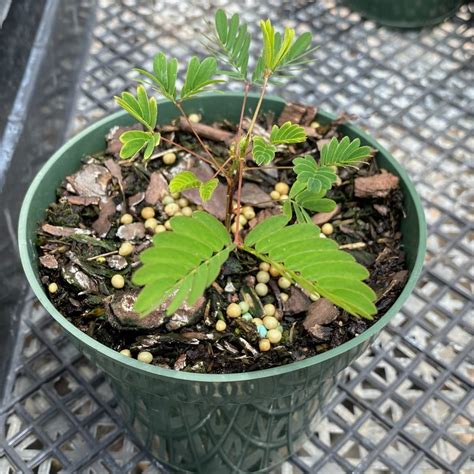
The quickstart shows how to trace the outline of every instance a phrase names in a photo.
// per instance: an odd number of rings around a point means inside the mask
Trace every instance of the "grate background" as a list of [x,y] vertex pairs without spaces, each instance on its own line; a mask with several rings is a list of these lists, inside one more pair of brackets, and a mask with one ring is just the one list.
[[[89,41],[89,50],[71,114],[71,134],[114,108],[112,96],[132,84],[130,67],[146,64],[159,47],[181,58],[202,51],[196,32],[218,5],[239,13],[252,24],[261,16],[311,30],[320,46],[314,67],[284,89],[273,89],[287,98],[315,104],[332,111],[359,114],[358,123],[369,130],[408,170],[422,196],[429,228],[428,250],[424,272],[412,297],[372,348],[347,370],[312,437],[296,456],[282,466],[280,473],[397,472],[474,472],[474,461],[468,458],[473,439],[472,358],[472,332],[471,267],[473,226],[469,206],[472,201],[472,160],[474,145],[472,105],[474,94],[472,5],[464,5],[454,18],[434,28],[417,31],[394,31],[364,20],[335,1],[271,0],[253,1],[97,0]],[[54,473],[59,471],[96,473],[117,472],[164,472],[124,426],[104,377],[74,350],[59,328],[29,296],[22,312],[21,329],[5,388],[6,396],[0,412],[0,472]]]

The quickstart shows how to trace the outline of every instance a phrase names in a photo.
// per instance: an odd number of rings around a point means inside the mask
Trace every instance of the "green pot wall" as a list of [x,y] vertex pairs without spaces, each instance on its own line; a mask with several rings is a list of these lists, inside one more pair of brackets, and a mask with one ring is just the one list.
[[[313,420],[330,395],[336,384],[338,374],[365,350],[381,330],[399,310],[413,289],[421,270],[425,251],[426,230],[421,203],[413,185],[400,165],[370,137],[351,125],[342,126],[341,131],[352,137],[360,137],[362,142],[380,150],[377,159],[380,165],[399,176],[405,197],[407,216],[402,225],[410,273],[405,289],[385,316],[360,336],[328,352],[286,366],[249,373],[226,375],[193,374],[147,365],[121,355],[84,334],[59,313],[49,300],[39,280],[35,239],[37,225],[49,203],[55,200],[55,191],[65,177],[79,168],[81,157],[105,149],[104,136],[113,125],[130,125],[133,121],[125,112],[118,112],[90,126],[63,146],[43,167],[31,185],[23,203],[19,226],[19,244],[22,263],[28,280],[41,303],[70,336],[73,342],[87,357],[107,374],[117,399],[130,425],[161,462],[176,469],[207,473],[250,472],[264,471],[280,463],[299,448]],[[226,93],[208,95],[188,103],[188,111],[202,113],[205,123],[225,119],[237,122],[242,98],[240,94]],[[178,114],[173,105],[164,100],[159,106],[160,124],[168,123]],[[267,98],[264,104],[264,110],[280,114],[286,102],[278,98]],[[322,123],[334,118],[330,113],[320,112],[317,119]],[[250,96],[249,109],[255,106],[257,97]]]
[[462,0],[342,0],[348,7],[359,12],[364,16],[384,25],[402,28],[416,28],[438,24],[454,14],[462,3]]

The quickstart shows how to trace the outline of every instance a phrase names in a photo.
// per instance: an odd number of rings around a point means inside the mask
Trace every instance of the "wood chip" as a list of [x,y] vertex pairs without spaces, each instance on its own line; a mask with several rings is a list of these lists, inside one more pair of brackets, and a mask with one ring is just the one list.
[[75,193],[80,196],[105,198],[107,185],[112,176],[108,169],[103,166],[95,164],[89,164],[80,169],[78,172],[70,176],[66,177],[66,179],[73,189]]
[[315,214],[312,218],[312,222],[316,225],[321,225],[330,221],[331,220],[341,212],[341,205],[337,204],[335,209],[333,211],[329,212],[320,212]]
[[303,327],[313,336],[324,340],[328,338],[331,332],[322,326],[329,324],[337,318],[339,314],[339,310],[328,300],[324,298],[320,298],[320,299],[312,303],[308,309],[307,314],[303,323]]
[[145,226],[141,223],[130,223],[132,224],[121,225],[117,231],[117,235],[120,239],[129,241],[139,239],[145,238]]
[[75,196],[71,195],[69,196],[65,196],[66,199],[70,204],[75,205],[89,206],[90,205],[98,205],[100,201],[100,197],[84,196]]
[[134,208],[134,207],[145,199],[145,194],[144,192],[140,192],[133,195],[128,198],[128,204],[130,208]]
[[68,237],[74,234],[91,234],[91,232],[87,230],[78,228],[73,228],[61,226],[54,226],[46,223],[42,225],[42,230],[47,233],[54,236],[61,237]]
[[160,171],[156,171],[151,174],[149,184],[145,193],[145,199],[147,203],[154,205],[162,199],[166,195],[170,194],[169,191],[168,183],[166,179]]
[[99,217],[93,222],[92,227],[99,237],[105,237],[110,230],[111,226],[110,218],[114,215],[116,211],[116,207],[113,198],[109,197],[106,201],[101,201],[100,206],[100,210]]
[[300,313],[307,311],[311,304],[310,298],[302,291],[298,288],[292,286],[290,290],[290,295],[287,301],[284,303],[283,308],[284,313],[288,315],[292,315]]
[[315,107],[302,105],[297,103],[288,103],[283,110],[278,120],[278,124],[281,125],[288,121],[305,126],[309,126],[314,120],[317,113],[317,109]]
[[267,208],[274,207],[274,204],[271,199],[270,195],[263,191],[260,186],[254,183],[246,182],[242,185],[241,196],[241,200],[243,204],[257,207],[262,208]]
[[51,254],[42,255],[39,259],[42,266],[49,269],[57,269],[58,267],[58,262],[56,258],[52,255]]
[[[209,139],[215,141],[230,144],[235,135],[231,132],[229,132],[216,127],[200,123],[192,123],[193,128],[200,137]],[[191,134],[192,130],[188,122],[184,117],[180,117],[179,124],[180,129]]]
[[354,182],[354,192],[356,197],[364,198],[373,197],[382,198],[388,196],[391,191],[399,187],[399,177],[387,172],[386,173],[382,173],[368,177],[357,177]]

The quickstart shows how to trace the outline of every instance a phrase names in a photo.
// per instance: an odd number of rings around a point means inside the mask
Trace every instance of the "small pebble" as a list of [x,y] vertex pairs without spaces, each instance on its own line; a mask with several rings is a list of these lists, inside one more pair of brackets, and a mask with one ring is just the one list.
[[245,217],[248,221],[254,218],[255,218],[256,215],[254,210],[253,207],[249,206],[245,206],[242,208],[242,212]]
[[264,314],[267,316],[274,316],[276,313],[276,307],[272,304],[265,304],[263,308],[264,310]]
[[325,234],[324,233],[320,233],[319,237],[322,238],[327,238]]
[[133,221],[133,217],[131,214],[125,213],[127,214],[123,214],[120,219],[120,223],[124,225],[131,224]]
[[263,325],[257,325],[257,331],[259,335],[260,338],[262,338],[266,337],[268,331],[266,327],[262,324]]
[[57,284],[53,282],[54,283],[49,284],[48,289],[49,293],[53,294],[57,292],[58,290],[58,286]]
[[183,216],[183,213],[180,211],[179,211],[175,213],[174,216]]
[[187,206],[185,208],[184,206],[181,210],[182,215],[189,217],[191,217],[193,215],[193,211],[191,207]]
[[241,228],[247,224],[247,220],[245,216],[241,214],[239,217],[240,226]]
[[280,182],[276,184],[274,189],[281,195],[288,195],[289,189],[289,185],[283,182]]
[[259,347],[260,351],[265,352],[270,350],[271,348],[271,344],[269,340],[269,339],[264,338],[259,341]]
[[270,329],[274,329],[278,327],[279,323],[279,321],[273,316],[265,316],[263,319],[263,323],[266,328],[270,330]]
[[221,320],[218,320],[216,323],[215,328],[218,332],[222,332],[226,330],[227,325],[226,325],[225,321]]
[[283,327],[280,323],[277,328],[277,330],[281,332],[282,334],[283,330]]
[[270,194],[271,199],[274,200],[279,200],[281,196],[279,192],[274,190]]
[[321,231],[327,236],[331,235],[333,233],[334,229],[332,224],[330,223],[326,223],[321,227]]
[[163,155],[162,159],[164,163],[164,164],[169,165],[174,164],[176,161],[176,154],[172,152],[169,152],[164,155]]
[[111,281],[112,286],[117,289],[120,289],[124,287],[125,283],[124,277],[120,274],[116,274],[112,276]]
[[106,258],[104,256],[100,256],[96,258],[96,262],[102,264],[106,262]]
[[284,304],[289,299],[289,295],[286,293],[282,293],[284,292],[280,293],[280,298]]
[[254,324],[258,326],[259,325],[263,325],[263,320],[260,318],[253,318],[252,321]]
[[246,313],[242,315],[242,319],[244,319],[246,321],[252,321],[253,317],[250,313]]
[[164,209],[165,213],[169,216],[173,216],[174,215],[178,212],[180,211],[180,209],[179,205],[173,202],[174,203],[167,204]]
[[259,283],[267,283],[270,279],[270,274],[266,271],[265,271],[262,270],[257,273],[256,278]]
[[261,262],[259,266],[259,269],[263,271],[267,271],[267,273],[270,269],[270,264],[269,264],[266,262]]
[[286,194],[282,194],[280,198],[280,201],[284,201],[288,200],[289,196]]
[[310,127],[314,129],[318,129],[320,126],[319,122],[315,121],[313,121],[310,125]]
[[163,225],[160,224],[156,226],[154,230],[155,234],[162,233],[162,232],[166,232],[167,228]]
[[121,244],[118,251],[119,255],[124,257],[128,256],[133,253],[135,247],[134,246],[134,245],[129,242],[125,242]]
[[151,207],[145,207],[141,210],[141,214],[142,218],[146,220],[155,216],[155,210]]
[[165,205],[170,204],[175,202],[173,197],[171,196],[165,196],[162,201],[163,205]]
[[150,352],[146,351],[141,351],[143,352],[139,352],[137,356],[137,360],[149,364],[153,361],[153,356]]
[[189,206],[189,202],[188,199],[184,198],[180,198],[177,203],[178,203],[179,206],[183,208]]
[[195,123],[199,123],[201,119],[200,115],[195,113],[191,113],[188,117],[190,121],[190,122]]
[[241,316],[242,312],[241,308],[240,308],[239,304],[234,303],[230,303],[226,310],[227,317],[228,316],[231,318],[235,318]]
[[280,273],[277,268],[276,268],[273,266],[271,266],[269,272],[272,277],[277,277],[281,274]]
[[276,328],[274,329],[270,329],[267,334],[267,337],[269,341],[273,344],[277,344],[281,341],[282,337],[282,333],[277,329]]
[[313,302],[318,300],[320,299],[320,295],[316,293],[314,293],[309,295],[310,298]]
[[168,221],[165,221],[164,226],[166,230],[171,230],[171,225],[170,220],[166,220]]
[[181,195],[180,192],[174,192],[176,193],[171,193],[171,197],[176,200],[178,200],[179,199]]
[[278,286],[283,289],[288,289],[291,285],[291,281],[284,277],[280,277],[278,281]]
[[131,357],[131,351],[128,349],[123,349],[120,351],[120,355],[121,354],[127,357]]
[[249,310],[249,304],[245,301],[240,301],[239,304],[240,307],[242,312],[245,313],[247,313]]
[[268,286],[264,283],[257,283],[256,287],[255,285],[255,290],[258,296],[266,296],[268,293]]
[[145,228],[147,228],[153,231],[156,227],[158,224],[158,220],[152,217],[146,220],[144,224]]
[[[237,223],[235,222],[233,222],[231,226],[231,232],[235,234],[237,231]],[[240,233],[241,229],[242,231],[242,226],[240,225],[238,229]]]

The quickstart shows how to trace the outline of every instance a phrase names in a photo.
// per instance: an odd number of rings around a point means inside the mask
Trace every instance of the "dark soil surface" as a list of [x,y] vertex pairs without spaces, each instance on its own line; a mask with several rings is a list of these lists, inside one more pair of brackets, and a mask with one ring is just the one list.
[[[378,313],[373,321],[356,318],[322,300],[315,301],[295,286],[282,290],[278,284],[278,277],[269,279],[267,296],[259,297],[254,290],[260,263],[251,255],[241,252],[232,253],[217,279],[194,308],[183,308],[170,318],[157,311],[141,321],[131,310],[137,289],[131,282],[132,273],[140,265],[139,252],[150,245],[154,231],[145,227],[141,209],[151,206],[160,225],[168,220],[162,200],[168,194],[167,183],[177,172],[190,168],[204,176],[214,172],[189,154],[163,142],[155,151],[155,156],[145,165],[139,160],[128,162],[118,159],[120,144],[117,138],[123,130],[111,130],[106,151],[85,158],[79,171],[66,179],[58,190],[56,202],[51,203],[37,233],[41,279],[53,303],[66,318],[91,337],[118,351],[129,349],[133,358],[145,350],[153,355],[152,364],[176,370],[210,373],[231,373],[258,370],[298,361],[335,347],[362,333],[388,310],[403,289],[407,278],[405,259],[401,241],[400,222],[403,216],[403,197],[396,178],[378,167],[376,156],[360,169],[339,170],[339,181],[328,195],[339,204],[334,215],[314,215],[313,220],[320,225],[330,221],[334,231],[327,237],[334,239],[370,271],[367,283],[376,291]],[[280,202],[271,200],[269,195],[278,181],[292,185],[295,177],[289,169],[263,169],[246,174],[243,205],[252,206],[256,215],[244,228],[244,232],[266,216],[281,212]],[[321,147],[333,136],[338,136],[337,125],[341,122],[310,128],[315,112],[313,108],[290,106],[285,112],[290,119],[308,127],[308,142],[279,150],[273,165],[289,166],[293,157],[308,153],[318,158]],[[226,309],[230,302],[248,301],[253,318],[263,317],[263,305],[273,303],[284,334],[280,342],[264,353],[259,348],[259,336],[254,322],[226,316]],[[214,132],[202,129],[202,135],[215,156],[226,159],[226,141],[235,134],[235,127],[225,123],[213,125]],[[179,123],[162,128],[163,136],[196,151],[201,151],[192,135]],[[212,201],[204,205],[205,209],[220,218],[225,207],[219,188]],[[202,204],[193,192],[186,192],[182,204],[194,211]],[[125,241],[133,242],[134,252],[126,256],[117,255],[118,248]],[[118,290],[111,285],[111,277],[117,274],[124,276],[125,286]],[[176,153],[176,162],[170,165],[163,164],[163,154],[170,151]],[[219,333],[214,327],[218,319],[226,320],[227,328]],[[133,217],[133,224],[124,225],[119,221],[126,212]],[[270,128],[273,118],[267,117],[266,123],[259,124],[264,131]]]

